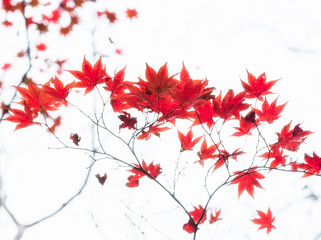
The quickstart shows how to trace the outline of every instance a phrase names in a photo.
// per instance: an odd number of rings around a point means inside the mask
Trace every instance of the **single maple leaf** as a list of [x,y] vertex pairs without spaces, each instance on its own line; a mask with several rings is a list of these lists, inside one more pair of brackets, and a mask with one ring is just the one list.
[[207,143],[205,138],[202,144],[200,150],[197,154],[199,157],[201,159],[195,162],[199,162],[203,167],[204,165],[204,160],[211,158],[213,159],[217,156],[213,153],[217,150],[217,146],[215,145],[213,145],[209,147],[207,147]]
[[181,143],[181,152],[185,151],[186,150],[193,150],[193,147],[199,142],[202,137],[197,137],[196,139],[192,140],[193,138],[193,133],[191,129],[190,129],[186,136],[182,133],[179,130],[178,132],[178,136]]
[[82,65],[82,71],[71,70],[67,70],[76,78],[81,81],[79,82],[75,82],[72,87],[81,88],[86,88],[85,93],[86,94],[93,90],[96,85],[99,84],[104,83],[109,80],[110,80],[110,76],[106,73],[106,68],[103,68],[103,65],[100,57],[93,66],[87,61],[85,57],[84,57]]
[[191,234],[194,233],[195,229],[195,224],[191,221],[193,220],[189,220],[188,223],[184,224],[183,226],[183,230]]
[[222,220],[222,218],[219,218],[220,214],[221,214],[221,210],[217,210],[216,212],[215,210],[215,214],[214,216],[212,212],[210,215],[210,218],[209,223],[212,224],[220,220]]
[[160,137],[160,132],[162,132],[171,129],[168,127],[159,127],[159,125],[154,125],[149,127],[148,131],[143,130],[139,136],[138,135],[137,139],[141,140],[145,139],[146,141],[150,138],[152,134],[156,136]]
[[44,109],[45,110],[54,111],[52,110],[57,110],[56,105],[57,100],[46,92],[46,87],[39,88],[36,84],[31,81],[27,83],[27,88],[19,87],[15,87],[27,103],[30,108],[35,112],[39,112]]
[[219,116],[220,117],[224,119],[225,121],[228,120],[234,116],[237,119],[241,118],[240,117],[240,112],[245,110],[251,105],[249,104],[244,103],[245,99],[245,94],[244,92],[240,93],[235,96],[234,92],[231,88],[227,93],[221,101],[221,93],[213,100],[213,104],[214,110]]
[[126,13],[127,17],[131,19],[135,18],[133,17],[137,18],[137,14],[138,14],[136,10],[137,9],[128,9],[127,7]]
[[265,100],[262,105],[262,111],[257,109],[255,111],[256,114],[258,115],[259,119],[258,121],[265,121],[271,124],[280,117],[280,113],[282,112],[284,108],[287,103],[277,106],[276,107],[277,99],[275,99],[270,106],[265,97]]
[[237,156],[244,154],[246,152],[240,151],[238,150],[240,149],[235,149],[237,150],[234,150],[232,154],[231,154],[225,150],[221,150],[220,149],[219,154],[215,155],[215,157],[219,157],[220,158],[216,161],[215,166],[213,170],[213,172],[222,166],[223,166],[223,164],[227,162],[230,157],[236,161],[237,160]]
[[44,43],[40,43],[36,45],[37,50],[40,51],[45,51],[47,47],[46,46]]
[[3,25],[6,27],[10,27],[14,24],[13,23],[7,20],[5,20],[2,22],[2,26]]
[[275,146],[281,147],[284,149],[291,151],[296,151],[298,150],[300,145],[305,141],[306,137],[312,133],[311,131],[303,131],[303,130],[300,126],[300,124],[297,124],[291,131],[290,129],[291,121],[289,124],[285,125],[282,129],[280,133],[276,133],[278,137],[278,141]]
[[251,114],[253,116],[254,111],[252,111],[244,117],[241,117],[240,122],[239,120],[240,127],[234,127],[234,128],[239,131],[231,135],[234,136],[239,136],[248,135],[252,135],[252,133],[250,131],[256,127],[258,125],[255,122],[255,117],[254,119],[254,123],[252,117],[248,115]]
[[119,55],[122,55],[123,53],[122,49],[118,48],[114,51]]
[[47,129],[49,132],[53,132],[53,133],[55,132],[57,127],[61,125],[61,116],[59,116],[53,119],[53,125]]
[[128,177],[128,182],[126,184],[127,187],[132,187],[130,188],[137,187],[139,186],[139,177],[138,179],[136,175],[132,175]]
[[9,69],[10,67],[11,69],[12,64],[10,63],[4,63],[2,67],[0,68],[5,71]]
[[[59,78],[56,77],[51,79],[44,85],[43,85],[45,93],[49,94],[51,96],[57,100],[58,102],[62,102],[67,108],[68,102],[66,99],[67,98],[70,91],[73,86],[73,83],[67,84],[65,87],[62,82]],[[54,84],[54,88],[50,86],[50,82]]]
[[136,129],[135,125],[137,124],[137,118],[133,117],[128,113],[124,111],[123,110],[123,114],[118,116],[118,117],[123,123],[118,127],[121,128]]
[[76,132],[75,134],[71,133],[70,135],[70,139],[72,140],[75,145],[79,146],[79,143],[81,139],[81,138]]
[[267,160],[274,159],[270,164],[270,168],[275,168],[279,166],[281,164],[283,166],[285,166],[286,162],[286,157],[288,157],[288,155],[283,155],[283,149],[281,150],[279,146],[274,146],[270,152],[267,152],[259,156]]
[[207,87],[208,83],[208,80],[195,80],[191,79],[191,78],[184,64],[180,73],[180,81],[178,82],[177,83],[175,87],[171,93],[174,99],[178,100],[179,103],[188,106],[188,108],[194,107],[204,103],[213,98],[215,97],[211,94],[214,89],[215,88],[209,88]]
[[138,84],[142,89],[145,89],[146,94],[151,94],[155,93],[160,94],[169,93],[174,86],[176,86],[177,82],[173,77],[175,76],[168,76],[168,72],[167,63],[164,64],[157,72],[146,63],[146,68],[145,75],[147,82],[141,79],[138,80],[140,80]]
[[15,131],[19,129],[27,127],[34,124],[40,125],[41,124],[37,122],[33,122],[33,121],[36,116],[31,110],[29,106],[26,101],[23,101],[22,104],[24,107],[24,111],[17,109],[8,108],[6,109],[13,113],[14,114],[2,120],[10,121],[18,124],[15,129]]
[[321,168],[321,158],[316,154],[314,152],[312,157],[306,154],[305,155],[304,159],[306,163],[300,164],[299,163],[298,167],[305,170],[305,175],[304,173],[303,177],[313,176],[311,175],[316,175],[320,174]]
[[262,174],[256,171],[257,167],[252,167],[252,168],[246,171],[238,171],[233,173],[237,174],[230,184],[238,184],[238,196],[240,197],[241,195],[244,191],[245,189],[254,199],[254,186],[261,188],[262,188],[261,184],[259,183],[257,179],[263,179],[264,177]]
[[266,81],[266,75],[267,74],[263,73],[257,78],[253,75],[247,71],[248,77],[248,83],[245,83],[245,82],[241,80],[242,85],[245,91],[247,99],[248,98],[257,98],[262,101],[264,99],[261,97],[272,93],[270,90],[271,88],[278,80],[275,80],[267,82]]
[[194,120],[192,126],[203,124],[206,124],[209,129],[214,125],[214,121],[213,119],[218,116],[216,112],[215,113],[214,108],[211,102],[209,101],[208,101],[205,103],[194,107],[195,111],[195,115],[193,116]]
[[127,67],[124,67],[124,68],[116,73],[114,77],[109,79],[105,82],[106,86],[106,87],[103,88],[107,91],[111,91],[111,95],[110,97],[111,99],[115,99],[115,97],[122,97],[122,95],[124,95],[125,84],[124,86],[125,68]]
[[95,175],[101,185],[105,185],[104,184],[107,178],[107,174],[106,173],[102,176],[99,175],[101,174],[97,174]]
[[258,230],[266,228],[267,230],[267,234],[269,234],[270,233],[272,228],[276,229],[276,227],[272,224],[275,220],[275,217],[272,217],[272,213],[270,209],[269,207],[267,214],[261,211],[257,211],[258,214],[260,218],[258,218],[251,220],[252,222],[256,224],[261,225],[258,229]]

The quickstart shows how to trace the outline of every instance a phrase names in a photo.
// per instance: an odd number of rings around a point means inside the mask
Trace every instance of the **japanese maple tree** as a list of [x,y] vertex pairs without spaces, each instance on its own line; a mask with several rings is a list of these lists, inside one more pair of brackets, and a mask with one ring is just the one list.
[[[317,152],[300,154],[300,148],[312,132],[293,120],[282,126],[280,120],[287,103],[277,103],[278,97],[271,97],[279,80],[269,80],[265,72],[256,77],[246,69],[247,81],[243,79],[239,85],[242,89],[235,88],[220,90],[218,84],[207,79],[193,79],[183,62],[180,70],[171,71],[167,62],[158,67],[145,63],[145,72],[136,79],[126,73],[130,65],[113,70],[105,62],[109,54],[123,55],[122,49],[108,36],[109,46],[112,50],[106,55],[95,46],[94,30],[92,36],[93,56],[85,55],[78,59],[82,63],[69,69],[65,69],[67,58],[48,58],[44,56],[52,46],[41,38],[54,27],[59,36],[67,37],[84,18],[78,11],[92,5],[94,18],[113,26],[124,19],[132,23],[141,16],[135,8],[125,8],[122,15],[111,9],[101,9],[94,0],[61,0],[56,4],[34,0],[28,1],[2,0],[2,10],[7,16],[1,23],[5,28],[18,27],[10,19],[11,14],[22,16],[27,42],[26,47],[16,53],[17,58],[26,60],[28,67],[19,80],[12,86],[0,81],[1,94],[9,89],[12,93],[11,99],[1,99],[1,123],[6,124],[15,134],[30,129],[42,128],[59,146],[56,150],[62,149],[83,152],[90,160],[85,180],[79,191],[53,212],[31,223],[22,224],[15,217],[0,194],[0,204],[18,227],[17,239],[21,238],[25,230],[54,216],[80,195],[90,179],[101,188],[107,188],[110,182],[118,182],[117,191],[126,191],[127,196],[152,197],[157,209],[166,200],[158,198],[160,192],[169,199],[178,217],[173,228],[187,239],[197,239],[199,233],[219,226],[225,219],[225,212],[230,210],[216,200],[218,192],[233,191],[236,199],[244,198],[251,202],[257,201],[256,194],[270,194],[264,183],[266,178],[272,178],[271,172],[281,172],[285,175],[289,172],[296,172],[305,179],[321,174],[321,159]],[[266,229],[268,235],[279,230],[277,219],[268,205],[267,213],[257,210],[258,218],[247,219],[249,223],[259,225],[258,230]],[[143,214],[137,214],[130,206],[123,204],[131,214],[140,217],[133,223],[145,237],[145,232],[139,228],[142,220],[158,232],[164,231],[153,226]],[[86,129],[90,129],[92,136],[88,137],[80,127],[76,132],[67,127],[68,120],[76,126],[83,120]],[[15,67],[14,63],[7,61],[0,64],[1,70],[5,73]],[[37,74],[33,74],[39,60],[40,66],[37,70],[38,74],[46,72],[52,75],[46,79],[38,79]],[[162,152],[169,152],[174,149],[173,154],[163,158]],[[38,37],[30,41],[31,32],[36,32]],[[271,134],[273,127],[278,127],[278,132]],[[36,10],[41,13],[37,16],[32,14]],[[100,167],[99,163],[106,163],[105,167]],[[144,210],[150,205],[147,200]],[[70,112],[69,119],[63,117]],[[96,229],[101,230],[95,221]],[[251,139],[255,144],[249,143]]]

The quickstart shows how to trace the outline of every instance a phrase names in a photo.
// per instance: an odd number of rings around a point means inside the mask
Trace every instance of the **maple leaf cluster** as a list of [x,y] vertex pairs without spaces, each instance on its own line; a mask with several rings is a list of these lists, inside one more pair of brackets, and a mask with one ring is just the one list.
[[[197,226],[204,223],[207,219],[207,211],[208,210],[204,209],[200,204],[199,207],[195,207],[194,205],[194,210],[189,212],[190,219],[189,219],[188,223],[184,224],[182,229],[191,234],[197,231]],[[216,212],[215,210],[215,216],[212,211],[210,214],[210,216],[209,223],[212,224],[220,220],[222,220],[223,219],[219,217],[221,213],[221,210],[217,210]]]
[[159,164],[154,165],[152,161],[147,167],[147,165],[145,161],[142,161],[142,164],[134,164],[134,166],[136,166],[129,170],[127,170],[135,175],[131,175],[128,177],[128,181],[126,184],[127,187],[131,187],[131,188],[140,186],[139,185],[139,179],[145,176],[147,176],[152,179],[156,179],[158,176],[162,171],[162,170]]
[[[263,138],[260,127],[262,123],[271,124],[278,119],[286,104],[277,105],[277,98],[269,103],[267,95],[271,94],[271,88],[278,80],[267,81],[265,73],[256,78],[248,72],[248,83],[241,80],[244,91],[236,93],[231,89],[223,96],[221,91],[217,96],[213,95],[214,87],[208,87],[208,79],[196,80],[192,79],[184,64],[178,74],[170,75],[166,64],[160,67],[157,71],[146,63],[145,78],[140,78],[136,81],[125,80],[125,68],[115,72],[114,76],[110,76],[102,62],[101,57],[92,65],[84,56],[81,71],[75,70],[67,71],[76,79],[72,82],[64,85],[62,81],[56,77],[42,85],[29,81],[25,83],[26,87],[15,87],[23,99],[18,103],[23,106],[23,110],[6,108],[11,114],[5,120],[17,123],[16,130],[36,124],[41,125],[35,119],[42,114],[45,119],[50,117],[49,112],[54,111],[62,106],[69,107],[68,98],[71,91],[77,88],[84,89],[84,95],[100,88],[100,97],[109,99],[110,106],[120,121],[119,129],[126,129],[133,132],[132,139],[149,140],[153,135],[159,137],[161,133],[172,129],[178,119],[189,120],[191,125],[186,135],[177,130],[181,153],[191,152],[200,144],[199,151],[195,151],[198,158],[195,162],[203,167],[210,162],[213,173],[224,166],[228,170],[229,176],[227,183],[238,186],[238,198],[246,191],[254,199],[254,187],[263,188],[260,182],[264,177],[262,170],[272,170],[291,166],[293,171],[304,171],[304,177],[320,174],[321,170],[321,158],[314,152],[312,157],[305,153],[304,163],[288,162],[288,153],[297,151],[301,145],[312,132],[302,129],[300,123],[291,128],[291,122],[282,127],[281,131],[276,133],[277,140],[271,144],[265,139],[264,154],[257,155],[267,163],[262,165],[256,165],[251,163],[250,167],[231,173],[229,171],[230,160],[238,161],[238,157],[245,153],[240,148],[228,149],[220,142],[215,142],[212,137],[202,136],[194,137],[193,128],[200,125],[211,132],[216,126],[217,122],[221,121],[223,125],[227,122],[236,122],[239,126],[233,128],[237,130],[231,137],[240,137],[251,134],[256,128],[259,136]],[[139,180],[145,176],[158,182],[157,178],[162,172],[161,165],[137,160],[138,164],[127,164],[130,168],[126,186],[132,188],[139,187]],[[210,224],[221,220],[219,210],[207,216],[209,211],[200,205],[188,213],[190,219],[182,228],[189,233],[196,233],[198,226],[208,220]],[[261,225],[259,229],[266,228],[268,233],[274,228],[272,214],[269,208],[268,214],[258,211],[260,218],[251,220],[256,224]],[[81,138],[76,134],[70,134],[70,138],[77,147]],[[95,175],[102,186],[108,177],[106,173],[104,176]],[[139,121],[136,113],[145,116],[145,121]],[[254,97],[255,105],[249,103]],[[54,125],[59,125],[60,119]]]
[[[11,108],[6,109],[13,114],[3,120],[14,122],[18,124],[15,129],[16,130],[35,124],[41,125],[33,119],[37,118],[40,113],[47,118],[51,118],[48,111],[53,111],[57,110],[59,106],[63,104],[67,107],[68,103],[66,99],[73,84],[64,85],[61,80],[56,77],[43,85],[38,85],[31,81],[26,83],[27,88],[21,87],[16,87],[17,91],[22,95],[23,100],[18,103],[24,106],[24,110],[15,109]],[[55,124],[57,125],[57,121]]]

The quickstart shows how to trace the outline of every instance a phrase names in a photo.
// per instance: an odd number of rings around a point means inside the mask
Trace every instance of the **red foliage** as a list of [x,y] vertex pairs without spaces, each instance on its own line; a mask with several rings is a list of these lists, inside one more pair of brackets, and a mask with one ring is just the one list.
[[244,103],[245,99],[245,94],[244,92],[240,93],[235,96],[234,97],[234,92],[231,88],[227,93],[221,101],[221,92],[218,97],[215,98],[213,102],[214,106],[214,110],[219,116],[225,120],[229,120],[230,118],[234,117],[238,120],[240,116],[240,112],[245,110],[251,105],[249,104]]
[[145,176],[147,176],[152,179],[156,179],[158,176],[162,171],[162,169],[159,164],[154,165],[152,161],[147,167],[147,165],[144,160],[141,165],[137,164],[134,164],[135,167],[129,170],[127,170],[135,175],[131,175],[128,177],[128,181],[126,184],[127,187],[135,187],[139,186],[139,179]]
[[79,146],[79,143],[81,139],[81,138],[76,132],[75,134],[71,133],[70,135],[70,139],[72,140],[75,145]]
[[77,78],[81,82],[75,82],[72,87],[81,88],[86,88],[85,93],[86,94],[92,91],[97,84],[99,84],[104,83],[110,79],[109,75],[106,73],[106,69],[104,68],[103,67],[102,62],[100,57],[93,66],[86,60],[85,56],[82,64],[82,71],[77,71],[75,70],[69,71],[73,76]]
[[183,225],[183,228],[186,232],[191,233],[195,232],[195,224],[203,224],[207,217],[206,216],[206,212],[207,212],[200,204],[198,208],[194,206],[194,211],[189,212],[190,215],[193,220],[192,222],[191,218],[187,223]]
[[199,156],[200,160],[196,161],[199,162],[203,167],[204,165],[204,160],[211,158],[213,159],[217,156],[213,153],[217,150],[217,146],[216,145],[212,145],[209,147],[207,147],[207,143],[205,138],[202,144],[200,151],[196,154]]
[[223,219],[219,217],[221,213],[221,210],[217,210],[216,212],[215,210],[215,214],[214,216],[212,212],[210,215],[210,221],[209,219],[210,224],[212,224],[220,220],[221,220]]
[[244,171],[239,171],[235,172],[236,176],[232,181],[231,184],[239,184],[238,187],[238,192],[239,198],[244,191],[245,189],[254,199],[254,186],[261,188],[262,188],[261,184],[256,180],[259,179],[263,179],[264,177],[262,174],[256,171],[256,167],[252,167],[251,169]]
[[261,225],[258,229],[258,230],[266,228],[267,230],[267,234],[269,234],[270,233],[272,228],[276,229],[276,227],[272,224],[275,220],[275,217],[272,217],[272,213],[270,209],[269,207],[267,214],[261,211],[257,211],[258,214],[260,218],[258,218],[251,220],[252,222],[256,224]]
[[8,108],[9,111],[13,113],[14,114],[2,120],[12,121],[10,122],[18,123],[18,124],[15,129],[15,131],[19,129],[27,127],[31,125],[36,124],[40,125],[40,123],[36,122],[33,121],[36,116],[31,110],[29,106],[26,101],[24,101],[21,103],[24,107],[24,111],[17,109]]
[[258,121],[265,121],[271,124],[276,120],[279,119],[280,116],[279,116],[282,111],[287,103],[277,106],[276,105],[277,99],[275,99],[270,106],[265,97],[265,100],[262,105],[262,111],[257,109],[255,111],[256,114],[258,115],[259,119]]
[[193,134],[192,130],[188,130],[190,131],[185,135],[179,131],[178,132],[178,136],[181,143],[181,151],[189,150],[193,150],[193,147],[199,142],[202,137],[197,137],[196,139],[192,140],[193,136]]
[[107,174],[106,173],[102,176],[99,175],[101,174],[97,174],[95,175],[101,185],[105,185],[104,184],[107,178]]
[[126,12],[127,17],[131,19],[135,18],[133,17],[137,18],[137,14],[138,14],[136,10],[137,9],[127,9]]
[[263,100],[262,96],[269,95],[267,94],[273,93],[270,91],[271,87],[279,80],[275,80],[267,82],[266,81],[266,75],[267,74],[263,73],[257,78],[253,75],[247,71],[248,75],[248,83],[245,83],[245,82],[241,80],[242,85],[245,90],[246,96],[248,98],[258,98],[259,100]]

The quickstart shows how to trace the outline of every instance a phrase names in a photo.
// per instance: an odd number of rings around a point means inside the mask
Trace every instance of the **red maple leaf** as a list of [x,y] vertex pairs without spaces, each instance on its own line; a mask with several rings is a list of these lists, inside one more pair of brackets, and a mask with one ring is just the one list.
[[208,128],[210,129],[214,124],[214,120],[213,119],[218,116],[216,112],[215,113],[214,108],[211,102],[209,101],[205,103],[195,107],[195,112],[194,121],[192,125],[193,126],[206,123]]
[[2,67],[0,68],[5,71],[9,69],[12,65],[11,63],[4,63]]
[[72,87],[81,88],[86,88],[85,93],[86,94],[93,90],[96,85],[99,84],[104,83],[110,79],[110,77],[106,72],[106,68],[103,68],[103,65],[100,57],[93,66],[84,57],[82,65],[82,71],[71,70],[67,71],[69,72],[81,82],[75,82]]
[[198,208],[194,206],[194,210],[189,212],[190,215],[193,220],[192,222],[191,218],[188,222],[189,223],[184,224],[183,227],[184,230],[189,233],[193,233],[195,230],[195,224],[203,224],[207,217],[206,218],[206,214],[207,210],[204,211],[204,209],[200,204]]
[[126,12],[127,17],[131,19],[135,17],[136,18],[137,18],[137,14],[138,14],[136,10],[137,9],[127,9]]
[[247,71],[248,75],[248,84],[241,80],[242,85],[245,90],[246,96],[248,98],[257,98],[262,101],[264,99],[261,97],[271,93],[273,93],[270,91],[271,87],[279,80],[275,80],[267,82],[266,81],[266,75],[267,74],[263,73],[257,78],[253,75]]
[[291,121],[289,124],[285,125],[282,129],[280,133],[276,133],[278,137],[278,141],[276,144],[277,146],[290,151],[296,151],[298,150],[300,145],[305,141],[306,137],[312,133],[311,131],[303,131],[299,124],[297,124],[291,131],[290,129]]
[[79,146],[79,143],[81,139],[81,138],[76,132],[75,134],[71,133],[70,135],[70,139],[72,140],[75,145]]
[[187,150],[193,150],[193,147],[199,142],[202,137],[197,137],[196,139],[192,140],[193,138],[193,133],[191,129],[190,129],[188,133],[185,135],[179,131],[178,132],[178,136],[181,143],[181,152]]
[[266,228],[267,230],[267,234],[269,234],[270,233],[272,228],[276,229],[276,227],[272,224],[275,220],[275,217],[272,217],[272,213],[270,209],[269,207],[267,214],[261,211],[257,211],[258,214],[260,218],[258,218],[251,220],[252,222],[256,224],[261,225],[258,229],[258,230]]
[[220,214],[221,214],[221,210],[217,210],[216,212],[215,210],[215,214],[214,216],[212,212],[210,215],[210,218],[209,223],[212,224],[220,220],[222,220],[222,218],[219,218]]
[[105,15],[110,22],[110,23],[114,23],[117,19],[116,13],[108,11],[109,10],[106,10],[102,12],[101,11],[97,11],[97,16],[100,16]]
[[[250,131],[256,127],[257,125],[255,122],[255,115],[254,111],[252,111],[244,117],[241,117],[240,122],[239,120],[240,127],[233,127],[239,131],[235,133],[231,135],[233,136],[239,136],[248,135],[252,135],[252,133]],[[253,116],[254,113],[254,117]],[[253,120],[254,119],[254,122]]]
[[297,165],[300,166],[298,167],[305,170],[305,175],[304,173],[303,177],[306,177],[314,175],[319,174],[321,170],[321,158],[316,154],[314,152],[312,157],[306,154],[305,155],[304,159],[306,163],[301,164]]
[[40,43],[36,45],[37,50],[40,51],[45,51],[47,47],[46,46],[44,43]]
[[126,67],[123,68],[123,69],[117,72],[113,78],[106,81],[106,87],[103,88],[107,91],[111,91],[111,99],[114,99],[116,96],[121,98],[124,93],[125,86],[124,85],[125,69]]
[[270,124],[271,124],[280,117],[280,113],[282,112],[284,108],[287,103],[277,106],[276,107],[277,99],[275,99],[270,106],[265,97],[265,100],[262,105],[262,111],[257,109],[255,111],[259,118],[258,121],[266,121]]
[[149,127],[148,131],[142,130],[141,134],[136,138],[140,140],[146,139],[145,140],[147,141],[152,135],[152,134],[159,137],[160,136],[160,132],[162,132],[171,129],[168,127],[158,127],[161,125],[154,125]]
[[235,160],[237,160],[237,156],[238,156],[245,153],[243,151],[239,151],[239,149],[235,149],[232,154],[224,150],[221,150],[219,151],[220,153],[214,156],[220,158],[216,161],[215,166],[213,171],[214,171],[219,168],[226,162],[227,162],[230,157]]
[[[66,99],[67,98],[70,91],[73,86],[73,83],[67,84],[65,87],[62,82],[59,78],[55,77],[56,78],[51,79],[44,85],[43,85],[45,93],[50,95],[51,96],[59,102],[62,102],[67,108],[68,102]],[[54,88],[49,85],[53,82]]]
[[215,145],[213,145],[209,147],[207,147],[207,143],[205,138],[202,144],[200,150],[197,154],[199,157],[201,159],[195,162],[199,162],[203,167],[204,165],[204,160],[211,158],[213,159],[217,156],[213,153],[217,150],[217,146]]
[[61,9],[59,8],[57,9],[56,9],[52,11],[50,16],[48,15],[42,15],[42,19],[45,21],[55,23],[55,24],[58,23],[59,20],[61,16]]
[[178,81],[173,78],[175,76],[168,76],[168,70],[166,62],[157,72],[146,63],[146,68],[145,75],[147,82],[140,78],[139,79],[139,83],[137,83],[140,87],[141,89],[145,89],[145,92],[150,95],[151,94],[155,93],[160,94],[169,93],[177,83],[177,82]]
[[107,174],[106,173],[102,176],[99,175],[101,174],[97,174],[95,175],[101,185],[105,185],[104,184],[107,178]]
[[234,97],[234,92],[231,88],[227,93],[221,101],[221,93],[215,98],[213,102],[214,110],[218,115],[226,121],[227,120],[234,116],[237,119],[241,118],[240,117],[240,112],[245,110],[251,105],[249,104],[244,103],[245,98],[245,94],[244,92],[240,93],[235,96]]
[[279,146],[275,146],[270,152],[267,152],[259,156],[260,157],[261,157],[268,160],[273,159],[274,159],[270,164],[270,168],[275,168],[279,166],[281,164],[283,166],[285,166],[286,162],[286,157],[288,157],[288,155],[283,155],[283,148],[281,151]]
[[128,183],[127,181],[126,186],[131,188],[136,187],[140,186],[139,185],[139,177],[138,179],[137,175],[130,175],[128,178]]
[[3,25],[6,27],[10,27],[14,24],[13,23],[7,20],[5,20],[2,22],[2,26]]
[[19,87],[15,87],[27,103],[30,108],[35,112],[39,112],[44,109],[50,111],[57,110],[56,106],[57,100],[46,92],[46,87],[39,88],[36,84],[32,82],[28,82],[27,84],[27,88]]
[[127,170],[135,175],[131,175],[128,177],[128,181],[126,184],[127,187],[137,187],[139,184],[139,179],[145,176],[147,176],[152,179],[156,179],[158,176],[162,171],[162,169],[159,164],[154,165],[154,163],[152,162],[147,166],[146,162],[143,159],[141,166],[138,164],[134,164],[135,167],[129,170]]
[[193,220],[189,220],[188,223],[184,224],[183,226],[183,230],[184,230],[189,233],[191,234],[194,233],[195,229],[195,224],[191,221]]
[[171,93],[174,99],[178,100],[179,103],[189,107],[189,108],[194,107],[200,104],[204,104],[207,100],[214,98],[215,97],[211,94],[214,89],[215,88],[207,88],[208,82],[208,80],[195,80],[191,79],[191,78],[184,64],[180,73],[180,80],[176,85],[174,89]]
[[13,113],[14,114],[2,120],[10,121],[18,124],[15,129],[15,131],[19,129],[27,127],[34,124],[40,125],[41,124],[37,122],[33,122],[33,120],[37,115],[32,112],[29,106],[26,101],[23,101],[22,104],[24,107],[24,111],[17,109],[8,108],[6,109]]
[[237,174],[230,184],[239,184],[238,187],[238,196],[240,197],[244,190],[248,190],[247,191],[254,199],[254,186],[261,188],[262,188],[261,184],[256,180],[259,179],[263,179],[264,177],[262,174],[256,171],[255,171],[257,167],[254,167],[246,171],[241,171],[235,172],[233,173]]
[[118,127],[121,128],[136,129],[135,124],[136,126],[137,120],[137,118],[133,117],[128,113],[124,111],[123,110],[123,114],[118,116],[118,117],[123,123]]

